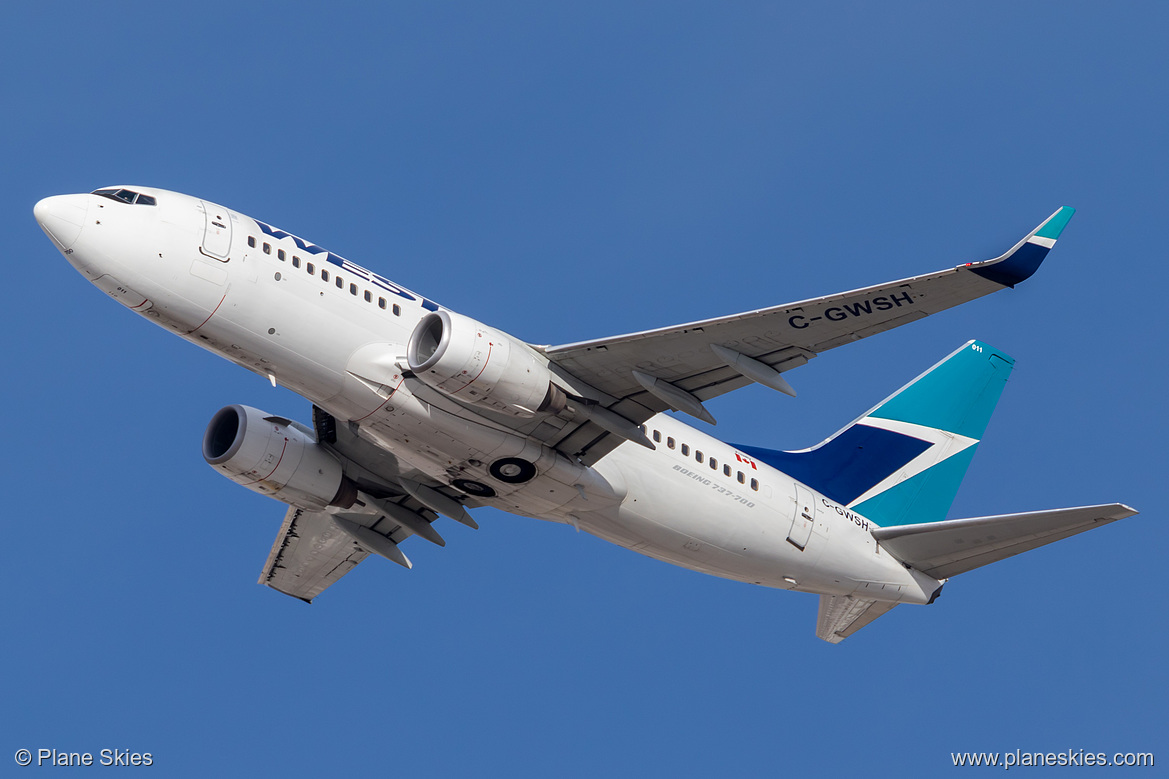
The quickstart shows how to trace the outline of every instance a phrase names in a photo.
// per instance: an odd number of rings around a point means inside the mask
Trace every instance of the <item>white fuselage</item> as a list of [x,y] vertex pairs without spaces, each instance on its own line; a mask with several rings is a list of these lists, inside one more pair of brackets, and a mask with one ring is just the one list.
[[[880,549],[869,531],[870,523],[784,474],[669,415],[658,415],[644,424],[656,450],[625,442],[590,468],[517,431],[499,415],[471,410],[403,374],[405,346],[419,319],[439,306],[353,263],[229,209],[178,193],[135,187],[156,199],[156,205],[127,205],[99,195],[66,195],[38,203],[38,219],[70,262],[91,281],[126,306],[183,337],[300,394],[396,456],[403,470],[418,471],[446,485],[459,477],[490,483],[497,495],[476,500],[516,514],[568,524],[648,556],[721,577],[783,589],[913,603],[927,603],[940,582],[906,568]],[[493,480],[485,463],[520,455],[538,465],[540,475],[518,486]]]

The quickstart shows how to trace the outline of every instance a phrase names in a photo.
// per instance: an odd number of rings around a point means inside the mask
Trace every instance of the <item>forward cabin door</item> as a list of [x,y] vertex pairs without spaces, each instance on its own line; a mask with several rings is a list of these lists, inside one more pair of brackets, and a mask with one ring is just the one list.
[[787,540],[799,549],[804,550],[808,542],[815,520],[815,505],[812,492],[798,483],[795,487],[796,495],[796,505],[792,525]]
[[202,249],[205,254],[223,262],[228,261],[231,247],[232,236],[231,219],[226,208],[200,200],[205,219],[205,231],[202,244]]

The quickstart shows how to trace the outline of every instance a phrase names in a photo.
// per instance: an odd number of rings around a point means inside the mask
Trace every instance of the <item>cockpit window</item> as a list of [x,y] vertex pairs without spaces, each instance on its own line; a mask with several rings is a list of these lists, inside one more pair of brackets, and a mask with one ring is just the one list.
[[139,193],[126,189],[100,189],[90,193],[128,204],[137,204],[153,206],[156,205],[156,199],[152,196]]

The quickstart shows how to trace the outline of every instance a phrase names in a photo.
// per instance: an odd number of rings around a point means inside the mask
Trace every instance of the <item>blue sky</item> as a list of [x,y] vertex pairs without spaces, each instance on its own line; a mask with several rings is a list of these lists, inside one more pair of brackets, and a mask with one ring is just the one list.
[[[14,5],[0,34],[4,227],[7,238],[4,515],[0,766],[19,748],[148,750],[165,776],[366,774],[570,776],[940,774],[954,751],[1168,751],[1165,737],[1169,606],[1163,581],[1167,274],[1161,229],[1169,206],[1169,73],[1162,40],[1169,12],[1159,3],[479,4],[102,4]],[[218,477],[199,457],[202,430],[217,408],[236,401],[307,421],[309,403],[180,340],[115,305],[65,263],[31,218],[37,198],[119,183],[159,186],[205,197],[303,236],[455,309],[536,343],[564,343],[792,301],[996,256],[1062,204],[1079,210],[1040,272],[1021,287],[827,354],[789,374],[797,399],[752,387],[711,402],[723,439],[785,449],[813,444],[972,337],[1006,350],[1018,364],[951,513],[959,517],[1123,500],[1142,515],[954,579],[933,607],[901,607],[837,647],[814,638],[816,598],[743,586],[664,565],[559,526],[478,509],[479,532],[446,522],[447,548],[411,544],[412,572],[372,559],[309,607],[254,584],[283,514],[281,506]]]

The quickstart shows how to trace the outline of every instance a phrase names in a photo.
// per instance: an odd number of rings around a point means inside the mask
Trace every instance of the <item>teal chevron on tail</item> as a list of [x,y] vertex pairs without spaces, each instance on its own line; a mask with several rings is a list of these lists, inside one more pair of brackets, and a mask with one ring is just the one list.
[[978,341],[970,341],[820,445],[807,450],[783,452],[743,446],[739,448],[883,526],[940,521],[945,518],[1015,362],[1002,351]]

